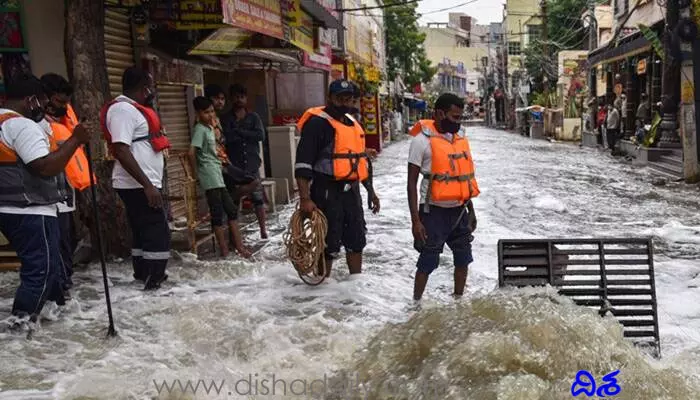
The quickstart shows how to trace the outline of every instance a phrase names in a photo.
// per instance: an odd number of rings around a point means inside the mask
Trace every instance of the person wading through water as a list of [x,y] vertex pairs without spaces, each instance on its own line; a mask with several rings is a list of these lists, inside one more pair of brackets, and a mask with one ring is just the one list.
[[12,310],[14,321],[10,321],[11,327],[21,327],[27,320],[36,322],[47,300],[61,306],[66,304],[61,281],[60,230],[57,215],[57,204],[67,199],[64,170],[78,148],[90,141],[90,135],[82,125],[76,126],[71,137],[59,146],[38,123],[45,119],[44,111],[48,101],[40,80],[32,75],[21,75],[6,84],[6,103],[0,110],[0,229],[21,261],[20,284],[16,292]]
[[[58,203],[58,217],[61,239],[61,259],[63,263],[62,274],[62,284],[66,294],[69,298],[69,290],[73,285],[72,279],[73,271],[73,254],[77,246],[77,241],[75,237],[74,215],[76,198],[76,193],[85,190],[91,186],[87,157],[82,148],[78,148],[65,168],[65,174],[68,198],[65,202]],[[47,133],[60,145],[64,143],[72,136],[73,132],[79,121],[70,103],[70,98],[73,93],[73,87],[67,80],[58,74],[49,73],[42,76],[41,80],[45,93],[49,100],[45,110],[46,112],[45,120],[40,123]]]
[[[414,300],[419,301],[423,295],[429,276],[437,267],[445,244],[452,250],[454,263],[454,297],[461,297],[464,292],[469,264],[473,261],[471,246],[472,234],[476,228],[476,217],[471,199],[477,197],[480,192],[474,173],[474,167],[469,143],[461,126],[460,120],[464,107],[464,101],[454,94],[444,93],[437,99],[434,108],[434,120],[421,120],[409,131],[413,137],[408,158],[408,183],[407,190],[414,240],[414,247],[420,254],[418,259],[414,285]],[[420,209],[417,197],[417,184],[419,175],[423,176],[420,191]]]
[[101,112],[102,127],[105,138],[116,161],[113,170],[112,178],[113,186],[125,205],[127,216],[132,233],[132,260],[135,280],[145,282],[144,290],[157,290],[167,278],[166,269],[170,256],[170,231],[161,191],[163,178],[165,153],[170,146],[168,139],[163,134],[160,120],[154,108],[155,92],[151,75],[139,67],[132,66],[124,71],[122,80],[123,94],[104,106]]
[[325,215],[328,222],[325,253],[326,267],[326,276],[330,276],[333,260],[339,255],[341,243],[346,249],[346,258],[350,274],[360,274],[362,270],[362,252],[366,244],[366,226],[361,195],[359,187],[360,183],[367,189],[370,200],[370,205],[375,215],[380,209],[379,199],[372,188],[368,155],[365,145],[364,132],[358,122],[348,114],[352,113],[354,86],[346,80],[336,80],[329,85],[329,104],[325,107],[309,108],[296,127],[302,132],[296,154],[295,174],[300,194],[300,209],[309,215],[318,209]]

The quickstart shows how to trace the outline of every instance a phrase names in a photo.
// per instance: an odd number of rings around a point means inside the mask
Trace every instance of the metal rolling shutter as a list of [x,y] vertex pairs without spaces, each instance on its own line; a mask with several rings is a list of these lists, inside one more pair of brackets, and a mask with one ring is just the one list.
[[107,8],[105,11],[105,30],[104,37],[106,62],[111,95],[115,96],[119,95],[122,91],[121,83],[123,71],[130,66],[134,65],[134,51],[132,43],[131,28],[129,17],[124,11],[120,10]]
[[[157,84],[158,102],[160,116],[171,144],[170,156],[167,162],[167,185],[170,196],[184,196],[182,184],[185,180],[185,173],[179,159],[179,155],[189,150],[191,139],[187,102],[187,86]],[[172,215],[176,218],[185,214],[185,204],[181,200],[171,203]]]

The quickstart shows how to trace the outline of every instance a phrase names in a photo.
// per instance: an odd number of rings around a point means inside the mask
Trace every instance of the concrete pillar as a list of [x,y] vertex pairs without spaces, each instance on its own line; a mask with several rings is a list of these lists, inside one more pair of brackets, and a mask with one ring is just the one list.
[[296,126],[268,126],[270,158],[270,178],[286,178],[293,190],[297,190],[296,182],[294,175],[294,167],[296,160],[296,150],[297,142],[295,134]]

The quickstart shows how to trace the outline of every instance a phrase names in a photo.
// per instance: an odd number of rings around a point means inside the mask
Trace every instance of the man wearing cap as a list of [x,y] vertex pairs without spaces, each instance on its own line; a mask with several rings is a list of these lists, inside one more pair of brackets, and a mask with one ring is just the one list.
[[329,104],[322,108],[312,108],[306,112],[313,115],[299,124],[298,128],[301,132],[301,137],[297,148],[295,172],[300,195],[300,209],[308,214],[318,209],[324,214],[328,222],[325,256],[326,262],[326,276],[330,276],[332,261],[339,255],[341,244],[345,247],[347,264],[351,275],[362,273],[362,252],[366,244],[366,227],[359,186],[361,182],[368,191],[372,210],[376,215],[381,207],[371,185],[371,167],[365,144],[365,134],[359,123],[351,116],[356,88],[352,83],[341,79],[331,83],[329,89]]

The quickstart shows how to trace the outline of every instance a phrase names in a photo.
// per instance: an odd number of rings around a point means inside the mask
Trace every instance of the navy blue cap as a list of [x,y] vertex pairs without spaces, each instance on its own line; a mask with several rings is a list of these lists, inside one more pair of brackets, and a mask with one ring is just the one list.
[[354,94],[356,89],[354,85],[350,82],[343,79],[339,79],[332,82],[329,87],[329,94],[333,95],[334,94]]

